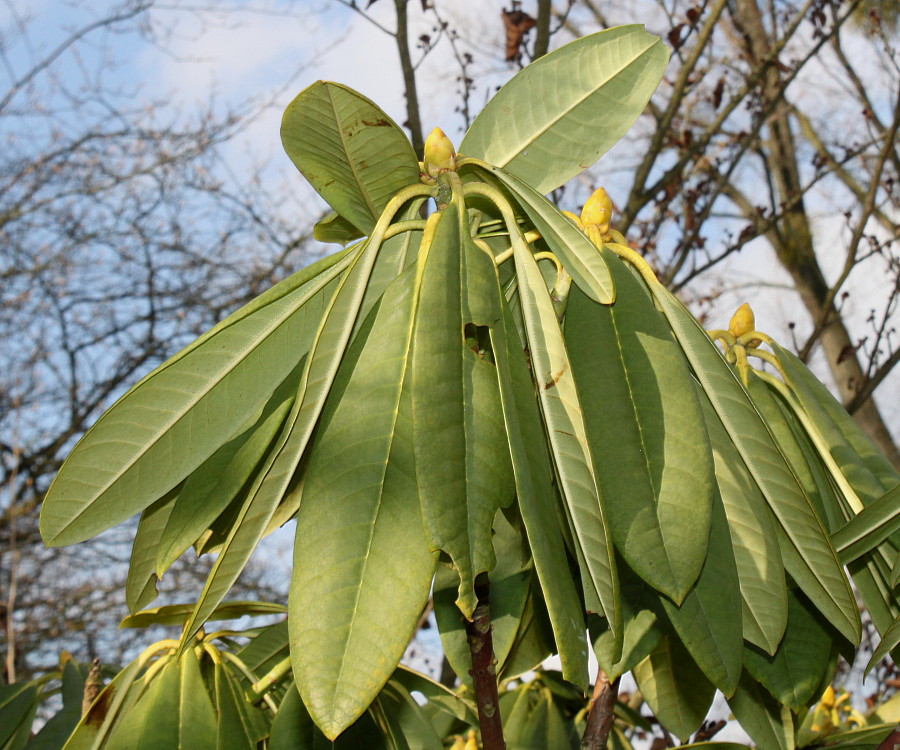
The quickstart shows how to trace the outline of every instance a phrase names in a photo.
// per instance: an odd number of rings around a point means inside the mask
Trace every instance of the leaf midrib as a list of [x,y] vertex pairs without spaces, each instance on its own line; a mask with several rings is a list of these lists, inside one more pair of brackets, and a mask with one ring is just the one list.
[[[295,302],[276,318],[276,323],[269,326],[269,330],[250,347],[242,351],[242,357],[232,359],[230,363],[214,381],[207,381],[208,387],[198,392],[185,408],[172,417],[152,440],[144,444],[144,449],[138,453],[94,495],[94,501],[87,504],[64,525],[50,541],[54,541],[63,533],[70,528],[89,510],[93,507],[95,501],[111,490],[148,452],[165,438],[176,424],[188,416],[195,406],[225,381],[230,374],[253,352],[260,348],[277,330],[305,304],[337,276],[343,269],[337,264],[329,268],[329,272],[339,269],[319,286]],[[153,381],[145,381],[145,387]]]
[[576,98],[562,113],[551,119],[528,139],[524,143],[520,143],[516,150],[511,156],[505,155],[497,162],[497,166],[504,168],[541,138],[553,127],[578,107],[608,84],[611,80],[625,71],[634,64],[650,49],[659,42],[656,40],[642,50],[624,65],[619,68],[595,88]]

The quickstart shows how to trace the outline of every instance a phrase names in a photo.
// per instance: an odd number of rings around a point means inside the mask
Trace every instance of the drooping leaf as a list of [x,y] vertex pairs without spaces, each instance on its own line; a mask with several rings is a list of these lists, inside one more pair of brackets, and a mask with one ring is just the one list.
[[608,628],[597,629],[592,622],[591,633],[595,654],[601,669],[612,680],[631,670],[654,651],[665,634],[672,629],[655,589],[633,572],[621,558],[616,566],[620,577],[620,593],[623,615],[623,639],[621,654],[617,656],[615,640]]
[[319,81],[306,88],[288,105],[282,120],[281,135],[284,148],[296,167],[338,214],[366,234],[370,233],[389,200],[401,189],[419,181],[418,161],[408,140],[398,126],[375,104],[355,91],[335,83]]
[[706,555],[712,499],[715,491],[713,460],[691,372],[663,317],[659,314],[641,281],[607,248],[601,251],[618,290],[615,305],[597,305],[576,288],[570,292],[566,318],[565,336],[604,504],[616,548],[635,572],[642,578],[675,601],[680,603],[698,576]]
[[632,25],[609,29],[571,42],[529,65],[510,80],[489,102],[471,125],[459,148],[461,154],[481,159],[506,170],[542,193],[551,191],[591,166],[624,135],[643,110],[659,82],[668,60],[668,51],[659,38],[647,33],[642,26]]
[[198,659],[193,650],[189,649],[178,659],[172,658],[149,683],[141,696],[122,716],[104,745],[109,750],[154,750],[165,747],[181,750],[210,746],[216,735],[216,719],[211,699],[203,680]]
[[33,682],[23,683],[4,684],[0,685],[0,746],[5,750],[21,750],[28,741],[33,720],[40,701],[39,686]]
[[427,700],[430,705],[440,705],[443,710],[459,720],[471,724],[477,724],[477,710],[471,698],[466,699],[456,692],[420,673],[405,666],[401,665],[392,676],[390,683],[396,683],[403,686],[407,691],[421,693]]
[[597,250],[580,230],[560,213],[556,206],[527,184],[514,176],[482,162],[473,159],[473,164],[498,180],[510,193],[514,201],[519,204],[539,232],[544,241],[562,263],[578,287],[594,301],[604,304],[611,304],[615,298],[615,288],[609,270]]
[[303,366],[301,361],[276,389],[258,417],[250,426],[225,444],[187,478],[178,493],[158,546],[155,563],[156,574],[161,575],[215,520],[238,495],[241,489],[257,468],[260,461],[281,428],[295,398]]
[[503,681],[516,677],[534,669],[556,650],[552,627],[544,600],[536,578],[532,577],[531,585],[525,603],[515,638],[505,661],[498,671],[498,680]]
[[375,264],[383,235],[376,231],[363,251],[353,261],[328,304],[311,344],[296,397],[275,441],[267,452],[260,471],[256,474],[207,578],[193,614],[185,625],[181,642],[183,648],[199,629],[207,616],[224,597],[240,574],[267,528],[278,506],[293,480],[318,420],[356,323]]
[[754,679],[745,671],[734,695],[728,699],[728,704],[741,726],[758,747],[776,750],[795,750],[793,717],[789,707],[780,704]]
[[383,735],[368,712],[361,717],[333,742],[327,738],[314,723],[294,686],[289,686],[287,693],[279,708],[273,723],[267,750],[358,750],[362,748],[371,748],[371,750],[390,750],[385,743]]
[[491,525],[500,506],[512,502],[514,487],[493,354],[484,348],[490,329],[499,322],[500,309],[490,290],[495,281],[492,261],[472,244],[464,206],[455,198],[441,216],[425,261],[420,302],[416,318],[410,374],[417,481],[426,531],[432,548],[448,553],[459,576],[457,603],[465,617],[471,617],[477,603],[473,586],[477,575],[492,569],[495,561],[491,539]]
[[312,716],[326,735],[333,738],[361,716],[395,668],[414,629],[428,593],[436,558],[427,545],[419,504],[412,447],[411,403],[405,380],[420,275],[411,267],[386,292],[383,301],[370,313],[371,331],[359,334],[342,362],[334,388],[337,398],[329,399],[308,465],[298,517],[293,576],[289,600],[291,651],[297,685]]
[[663,596],[661,600],[669,620],[693,659],[713,684],[727,696],[732,694],[740,678],[742,659],[742,605],[739,587],[739,581],[728,523],[721,501],[717,496],[713,504],[708,554],[696,583],[679,607]]
[[396,725],[397,731],[401,733],[410,750],[444,750],[443,744],[423,709],[411,694],[400,684],[391,680],[384,686],[377,699],[382,709]]
[[[119,628],[144,628],[156,625],[182,627],[187,617],[194,611],[194,604],[177,604],[163,606],[138,612],[124,618],[119,624]],[[285,606],[280,604],[258,601],[240,601],[235,600],[223,602],[216,606],[207,618],[208,621],[237,619],[244,616],[255,616],[279,614],[284,614],[287,610]]]
[[528,688],[520,688],[521,692],[510,714],[505,730],[505,735],[510,747],[520,750],[543,750],[547,748],[566,748],[571,747],[561,711],[554,703],[552,692],[546,688],[536,686]]
[[716,688],[710,683],[674,634],[665,635],[651,655],[634,667],[633,674],[642,695],[659,721],[670,731],[684,741],[700,727],[712,703]]
[[789,594],[789,614],[787,627],[783,639],[774,655],[770,656],[751,646],[745,648],[744,663],[748,673],[766,687],[781,704],[789,706],[795,711],[799,711],[813,698],[819,697],[815,692],[830,664],[833,633],[802,595],[793,590]]
[[491,340],[498,370],[501,399],[515,478],[518,504],[551,624],[565,679],[585,689],[588,685],[588,657],[582,608],[569,569],[557,514],[555,492],[551,483],[552,472],[540,415],[534,396],[534,389],[520,338],[508,306],[503,299],[498,281],[496,293],[501,300],[502,324],[491,330]]
[[583,412],[564,341],[553,306],[533,256],[522,244],[515,246],[514,256],[534,378],[565,507],[569,516],[580,561],[586,568],[582,573],[587,608],[596,607],[595,600],[599,603],[618,642],[621,638],[621,615],[614,552],[601,493],[585,427]]
[[831,542],[838,552],[842,562],[847,563],[870,551],[894,533],[900,526],[900,485],[897,485],[865,508],[831,536]]
[[[530,560],[523,564],[520,558],[520,541],[516,532],[502,514],[498,513],[494,520],[493,544],[496,555],[496,564],[490,572],[489,581],[491,624],[493,653],[497,661],[497,672],[501,672],[516,638],[529,590],[532,564]],[[455,602],[458,595],[459,575],[445,565],[438,565],[433,590],[434,611],[445,656],[463,683],[471,686],[471,656],[465,629],[465,619]]]
[[60,750],[79,722],[84,694],[84,685],[90,666],[86,664],[79,665],[73,660],[68,660],[63,668],[61,692],[64,706],[53,715],[27,744],[27,750]]
[[256,750],[258,743],[269,735],[269,721],[260,709],[248,702],[238,681],[232,677],[229,670],[224,663],[214,665],[215,708],[217,716],[216,739],[216,750]]
[[156,572],[156,560],[160,541],[181,488],[179,485],[142,512],[134,539],[126,584],[126,600],[129,610],[133,613],[145,607],[156,598],[158,578]]
[[789,380],[789,384],[806,411],[823,432],[832,454],[858,493],[864,495],[864,501],[881,494],[870,481],[874,478],[884,491],[900,484],[900,474],[874,445],[830,392],[795,355],[776,344],[773,349]]
[[267,295],[264,305],[251,303],[146,377],[107,410],[73,449],[48,491],[41,508],[41,534],[49,545],[65,545],[85,540],[145,509],[197,468],[257,412],[309,348],[317,324],[339,278],[356,255],[346,253],[336,262],[330,259]]
[[96,750],[101,747],[120,716],[126,714],[142,692],[143,684],[138,678],[143,667],[138,660],[134,660],[108,683],[96,697],[87,711],[80,719],[75,729],[64,746],[64,750]]
[[900,644],[900,619],[898,617],[890,627],[886,629],[879,643],[868,662],[865,669],[866,674]]
[[708,433],[712,444],[716,476],[723,505],[727,518],[737,570],[742,604],[743,638],[769,653],[774,653],[784,633],[788,616],[787,593],[783,564],[770,513],[762,494],[704,392],[699,391]]
[[313,235],[316,240],[321,242],[345,244],[363,236],[362,232],[349,221],[332,211],[314,225]]
[[236,655],[247,667],[250,671],[261,678],[278,663],[289,654],[289,643],[288,624],[286,620],[262,628]]
[[860,627],[859,615],[851,589],[823,528],[799,482],[734,372],[697,322],[677,299],[661,285],[654,285],[651,289],[718,416],[772,510],[786,569],[819,610],[853,643],[859,643]]

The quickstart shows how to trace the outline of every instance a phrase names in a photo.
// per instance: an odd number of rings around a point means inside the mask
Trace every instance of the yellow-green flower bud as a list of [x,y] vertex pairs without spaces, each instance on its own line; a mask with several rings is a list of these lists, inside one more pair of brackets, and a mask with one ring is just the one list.
[[730,334],[736,338],[755,330],[755,317],[753,312],[748,303],[743,303],[734,314],[730,320],[728,330]]
[[612,214],[612,202],[604,188],[601,187],[596,190],[584,204],[581,215],[581,221],[586,226],[594,225],[598,227],[602,233],[607,233]]
[[456,170],[456,154],[453,144],[440,128],[435,127],[429,135],[424,144],[424,164],[427,174],[431,177],[436,177],[441,173]]

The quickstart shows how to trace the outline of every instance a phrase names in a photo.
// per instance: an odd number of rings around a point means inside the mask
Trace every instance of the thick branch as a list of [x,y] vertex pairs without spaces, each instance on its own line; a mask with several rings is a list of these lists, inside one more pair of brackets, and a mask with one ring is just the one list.
[[582,738],[580,746],[581,750],[605,750],[614,719],[614,707],[618,699],[619,678],[611,682],[603,670],[599,670],[595,684],[590,710],[587,719],[585,732]]
[[505,750],[506,744],[504,739],[499,706],[499,698],[496,671],[496,660],[493,653],[489,602],[489,581],[487,575],[483,573],[476,578],[475,588],[478,604],[474,612],[472,621],[466,623],[466,630],[472,663],[471,672],[479,717],[483,750]]
[[552,12],[552,0],[538,0],[537,7],[537,13],[536,34],[533,61],[547,54],[549,50],[550,36],[550,24]]
[[397,19],[396,41],[403,75],[407,114],[406,126],[410,132],[411,139],[414,150],[418,156],[422,156],[424,149],[424,145],[414,66],[410,54],[408,34],[408,0],[395,0]]

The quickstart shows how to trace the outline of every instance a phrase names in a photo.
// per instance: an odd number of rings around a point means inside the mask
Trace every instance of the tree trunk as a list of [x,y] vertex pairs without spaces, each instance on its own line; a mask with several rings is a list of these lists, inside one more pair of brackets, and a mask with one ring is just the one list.
[[[809,220],[803,199],[794,199],[803,192],[787,101],[774,109],[765,125],[762,141],[762,154],[771,182],[773,194],[771,203],[774,207],[785,206],[781,220],[767,235],[775,250],[779,261],[791,276],[803,303],[814,322],[826,320],[819,337],[829,369],[843,403],[848,404],[863,385],[865,377],[849,333],[834,304],[828,302],[829,288],[816,256]],[[744,40],[745,53],[752,64],[766,58],[771,45],[757,0],[737,0],[733,18]],[[869,398],[855,411],[853,418],[896,468],[900,468],[900,454],[873,400]],[[771,64],[764,79],[762,96],[770,101],[780,97],[780,72],[776,64]]]

